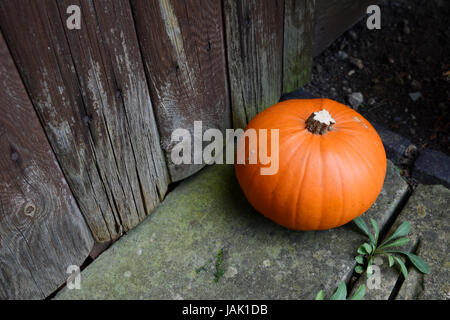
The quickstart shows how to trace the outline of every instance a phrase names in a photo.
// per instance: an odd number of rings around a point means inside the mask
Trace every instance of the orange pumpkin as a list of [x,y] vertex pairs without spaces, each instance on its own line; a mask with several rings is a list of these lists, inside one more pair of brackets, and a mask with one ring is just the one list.
[[[254,208],[268,218],[285,227],[297,230],[322,230],[337,227],[347,223],[367,211],[375,201],[382,188],[386,171],[386,155],[381,139],[370,123],[354,110],[344,105],[329,99],[311,99],[309,100],[290,100],[279,103],[259,113],[246,127],[245,132],[253,127],[259,133],[259,129],[267,129],[267,150],[271,150],[270,133],[272,129],[279,129],[278,172],[272,175],[261,175],[261,168],[270,166],[261,162],[259,156],[255,164],[235,164],[235,170],[238,181],[246,197]],[[249,150],[249,141],[242,136],[238,145],[238,153],[244,150],[245,159],[249,159],[250,154],[254,154],[256,150]],[[258,149],[257,154],[266,151]]]

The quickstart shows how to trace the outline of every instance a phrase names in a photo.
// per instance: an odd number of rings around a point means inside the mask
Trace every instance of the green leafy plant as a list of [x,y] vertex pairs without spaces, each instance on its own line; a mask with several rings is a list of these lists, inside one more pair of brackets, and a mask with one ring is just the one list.
[[[214,276],[214,282],[218,282],[221,277],[225,274],[225,271],[223,267],[223,250],[221,249],[217,252],[216,256]],[[209,265],[213,262],[212,258],[207,261],[201,266],[195,270],[197,274],[203,271],[208,273]]]
[[396,263],[398,264],[403,275],[406,279],[408,275],[407,269],[404,262],[397,256],[399,254],[404,255],[421,273],[429,274],[430,270],[426,262],[416,255],[405,251],[399,250],[395,248],[406,244],[410,241],[406,236],[410,230],[410,223],[406,221],[401,224],[392,235],[380,243],[379,242],[379,228],[377,223],[374,219],[370,219],[374,234],[371,234],[366,224],[362,218],[359,217],[353,220],[360,230],[361,230],[369,237],[369,243],[363,243],[357,250],[358,254],[355,258],[358,265],[355,268],[355,272],[362,274],[365,270],[369,276],[372,274],[372,270],[371,266],[376,255],[387,256],[390,268]]
[[[330,300],[347,300],[347,292],[346,284],[343,280],[338,287],[336,291],[330,298]],[[348,299],[349,300],[360,300],[364,297],[365,291],[365,285],[361,285],[352,297]],[[324,300],[324,294],[322,289],[317,295],[315,299],[316,300]]]

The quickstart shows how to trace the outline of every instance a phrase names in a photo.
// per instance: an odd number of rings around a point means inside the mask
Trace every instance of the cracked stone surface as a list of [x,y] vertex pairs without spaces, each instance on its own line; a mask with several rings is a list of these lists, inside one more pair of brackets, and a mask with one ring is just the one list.
[[[318,291],[323,289],[327,297],[331,296],[340,282],[349,278],[355,265],[354,258],[357,248],[365,238],[352,223],[327,231],[292,231],[279,226],[259,214],[249,205],[236,181],[233,165],[216,165],[207,167],[178,185],[166,198],[155,212],[136,228],[125,235],[102,254],[81,273],[81,290],[64,288],[55,299],[314,299]],[[407,185],[389,160],[387,174],[383,189],[373,207],[364,214],[364,218],[373,217],[383,227],[408,191]],[[223,263],[218,267],[224,274],[215,282],[219,250],[223,250]]]
[[426,261],[430,268],[430,274],[426,275],[419,272],[414,268],[410,266],[408,279],[404,281],[396,298],[397,299],[450,300],[450,257],[449,253],[450,239],[450,225],[449,221],[450,213],[450,190],[440,185],[427,186],[425,185],[419,185],[405,208],[400,214],[399,219],[406,220],[411,222],[413,235],[418,244],[416,254]]

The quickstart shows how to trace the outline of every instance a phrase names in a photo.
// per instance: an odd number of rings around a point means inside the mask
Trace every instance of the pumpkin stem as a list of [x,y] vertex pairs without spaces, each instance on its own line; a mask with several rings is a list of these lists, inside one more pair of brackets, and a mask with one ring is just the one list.
[[313,112],[305,122],[306,126],[306,127],[311,133],[315,134],[319,134],[321,135],[326,133],[331,130],[333,126],[336,122],[335,121],[327,110],[324,109],[318,112]]

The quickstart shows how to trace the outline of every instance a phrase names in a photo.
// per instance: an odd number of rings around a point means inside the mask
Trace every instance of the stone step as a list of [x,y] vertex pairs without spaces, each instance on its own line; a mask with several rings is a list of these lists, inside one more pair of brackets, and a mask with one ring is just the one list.
[[[449,222],[450,206],[450,190],[440,185],[432,186],[419,185],[414,192],[396,219],[386,237],[390,236],[403,221],[410,221],[411,229],[408,236],[411,240],[409,244],[398,249],[415,253],[425,260],[430,267],[431,272],[428,276],[419,272],[411,265],[407,263],[409,275],[406,282],[397,265],[390,269],[387,258],[383,257],[377,264],[380,269],[380,282],[376,286],[374,279],[367,281],[366,273],[360,277],[352,289],[353,293],[361,284],[366,284],[366,293],[364,299],[369,300],[385,300],[389,298],[404,299],[450,299],[450,261],[448,251],[450,243],[450,227]],[[401,284],[399,293],[395,287]]]
[[[292,231],[279,226],[257,213],[247,202],[236,180],[233,165],[216,165],[207,167],[178,185],[166,198],[154,213],[136,228],[125,235],[102,254],[81,273],[81,289],[63,289],[55,299],[313,299],[319,290],[323,289],[326,297],[330,296],[342,280],[349,280],[355,265],[354,258],[357,248],[366,239],[352,223],[327,231]],[[364,214],[365,218],[373,217],[383,227],[408,192],[408,187],[393,164],[389,161],[385,183],[377,201],[368,212]]]
[[447,155],[439,151],[428,149],[424,149],[420,154],[414,165],[413,173],[413,177],[423,183],[430,184],[442,184],[447,187],[450,187],[450,156]]

